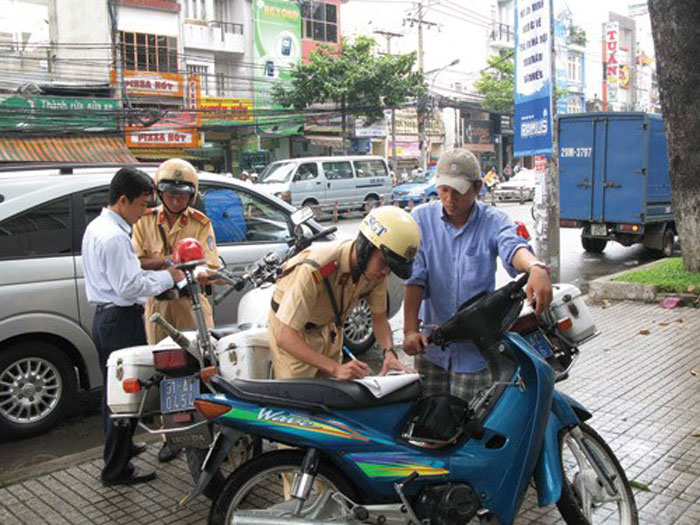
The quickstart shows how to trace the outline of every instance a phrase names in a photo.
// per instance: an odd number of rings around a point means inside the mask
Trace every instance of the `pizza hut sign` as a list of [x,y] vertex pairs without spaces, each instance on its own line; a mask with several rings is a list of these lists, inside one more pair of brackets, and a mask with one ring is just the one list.
[[126,141],[128,146],[137,147],[196,147],[198,142],[198,134],[196,130],[176,130],[164,131],[155,130],[151,131],[131,131],[126,133]]
[[[179,97],[183,97],[183,80],[181,75],[170,73],[159,73],[123,70],[124,81],[124,85],[128,93],[132,95],[137,95]],[[113,73],[113,80],[116,81],[116,73]]]

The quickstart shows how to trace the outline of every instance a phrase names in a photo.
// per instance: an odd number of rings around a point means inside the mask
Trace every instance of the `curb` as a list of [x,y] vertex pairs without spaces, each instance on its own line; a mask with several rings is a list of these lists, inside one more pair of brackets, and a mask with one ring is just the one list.
[[666,261],[663,258],[655,261],[593,280],[589,284],[588,296],[593,304],[601,304],[604,300],[635,301],[649,303],[653,303],[658,302],[668,297],[679,297],[686,304],[692,304],[697,300],[697,296],[690,294],[659,292],[656,285],[618,281],[613,280],[620,276],[635,271],[652,267]]

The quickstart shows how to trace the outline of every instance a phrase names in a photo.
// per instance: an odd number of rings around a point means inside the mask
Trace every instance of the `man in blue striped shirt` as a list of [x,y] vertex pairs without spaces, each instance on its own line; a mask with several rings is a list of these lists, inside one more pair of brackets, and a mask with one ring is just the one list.
[[529,301],[536,297],[536,309],[540,314],[552,301],[552,288],[546,266],[536,259],[526,241],[517,235],[515,225],[506,214],[477,200],[482,184],[479,163],[472,153],[464,149],[455,149],[445,153],[438,162],[436,183],[440,200],[419,206],[411,213],[421,229],[421,244],[413,265],[412,276],[405,281],[404,314],[404,351],[410,355],[416,355],[416,366],[422,377],[426,396],[445,392],[468,400],[482,388],[490,384],[491,378],[486,362],[474,344],[468,341],[452,344],[444,350],[427,343],[427,337],[419,332],[419,315],[427,325],[436,325],[447,321],[465,301],[483,291],[488,292],[495,290],[496,258],[500,257],[505,268],[512,277],[524,271],[529,273],[526,291]]

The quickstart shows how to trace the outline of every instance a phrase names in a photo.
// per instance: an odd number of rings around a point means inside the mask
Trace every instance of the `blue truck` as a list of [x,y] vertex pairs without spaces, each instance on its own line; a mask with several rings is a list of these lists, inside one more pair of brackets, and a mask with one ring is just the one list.
[[666,138],[663,119],[660,115],[632,112],[616,113],[590,113],[559,116],[560,227],[582,228],[582,246],[587,252],[602,253],[610,239],[628,246],[639,243],[663,256],[672,255],[676,230],[671,205],[671,189]]

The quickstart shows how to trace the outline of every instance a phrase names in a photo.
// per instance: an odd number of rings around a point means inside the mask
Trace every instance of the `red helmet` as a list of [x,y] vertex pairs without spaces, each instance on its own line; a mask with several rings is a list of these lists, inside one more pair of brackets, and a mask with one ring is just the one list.
[[184,238],[177,242],[173,250],[173,261],[175,264],[196,266],[205,262],[204,252],[201,244],[197,239],[191,238]]

